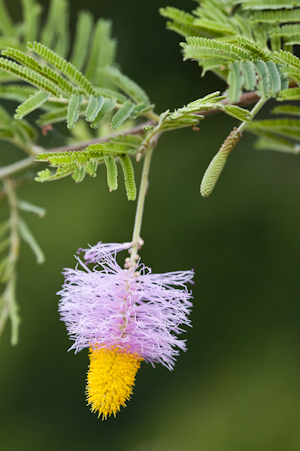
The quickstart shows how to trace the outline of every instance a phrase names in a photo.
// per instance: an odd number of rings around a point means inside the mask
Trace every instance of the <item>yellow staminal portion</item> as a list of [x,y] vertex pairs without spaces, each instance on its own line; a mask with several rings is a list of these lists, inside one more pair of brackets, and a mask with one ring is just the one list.
[[87,377],[87,384],[86,391],[88,404],[91,405],[91,410],[94,412],[98,411],[98,418],[101,414],[103,419],[107,419],[107,417],[113,414],[115,417],[121,406],[126,406],[125,401],[130,399],[133,389],[136,374],[143,359],[136,353],[130,353],[128,350],[115,347],[103,348],[92,348],[91,346],[89,355],[90,361],[89,369]]

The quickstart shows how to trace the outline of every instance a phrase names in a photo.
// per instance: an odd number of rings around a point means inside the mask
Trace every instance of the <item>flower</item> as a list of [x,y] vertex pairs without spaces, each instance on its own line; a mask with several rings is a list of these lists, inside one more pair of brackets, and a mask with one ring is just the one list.
[[[142,360],[153,364],[160,363],[172,370],[179,350],[186,350],[185,340],[181,340],[176,336],[184,332],[180,325],[191,325],[188,317],[192,304],[189,300],[192,296],[185,286],[193,277],[194,271],[181,271],[162,274],[152,274],[151,269],[136,261],[134,268],[128,262],[124,270],[116,261],[117,252],[131,247],[132,243],[116,244],[105,244],[99,243],[89,249],[83,249],[85,263],[77,256],[78,263],[75,269],[68,268],[64,270],[65,281],[60,292],[59,312],[66,325],[70,338],[74,342],[71,348],[77,352],[86,347],[90,347],[90,367],[87,380],[87,397],[93,411],[97,411],[104,418],[111,414],[115,415],[130,397],[136,374]],[[87,267],[91,263],[96,264],[92,270]]]

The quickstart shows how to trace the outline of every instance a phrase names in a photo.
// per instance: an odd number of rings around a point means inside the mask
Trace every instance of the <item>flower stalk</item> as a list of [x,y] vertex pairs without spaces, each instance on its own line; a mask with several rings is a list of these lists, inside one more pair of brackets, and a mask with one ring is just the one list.
[[145,156],[142,173],[138,199],[136,212],[132,239],[133,245],[131,249],[131,258],[134,263],[137,252],[140,244],[142,243],[140,235],[144,208],[146,194],[148,186],[148,179],[150,167],[151,160],[154,146],[150,146],[146,151]]

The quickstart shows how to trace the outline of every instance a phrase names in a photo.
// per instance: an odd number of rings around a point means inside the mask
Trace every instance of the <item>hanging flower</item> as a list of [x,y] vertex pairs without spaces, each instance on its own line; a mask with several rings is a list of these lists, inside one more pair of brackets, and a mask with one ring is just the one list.
[[[179,350],[186,350],[185,340],[181,340],[176,336],[184,332],[180,325],[191,325],[188,317],[192,304],[189,300],[192,296],[185,286],[193,277],[193,271],[181,271],[162,274],[152,274],[151,269],[138,262],[132,267],[130,259],[126,259],[125,269],[121,268],[116,261],[116,253],[131,247],[132,243],[116,244],[105,244],[99,243],[95,246],[84,250],[84,262],[77,256],[78,263],[75,269],[68,268],[64,270],[65,281],[60,292],[59,312],[66,325],[70,338],[74,342],[71,348],[77,352],[86,347],[90,348],[90,364],[87,379],[87,399],[93,411],[97,411],[105,419],[112,414],[115,415],[130,397],[136,374],[143,360],[152,364],[160,363],[172,370]],[[92,270],[87,267],[91,263],[96,264]]]

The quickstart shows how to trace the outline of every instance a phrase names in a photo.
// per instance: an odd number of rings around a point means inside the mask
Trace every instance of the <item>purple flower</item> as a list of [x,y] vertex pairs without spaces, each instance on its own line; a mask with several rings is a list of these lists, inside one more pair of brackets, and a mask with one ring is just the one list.
[[[77,256],[78,263],[75,269],[68,268],[64,270],[65,281],[60,292],[59,312],[66,325],[70,338],[74,342],[71,348],[77,352],[89,346],[92,354],[99,360],[93,367],[103,368],[103,359],[122,359],[134,357],[140,361],[144,360],[152,364],[161,363],[171,370],[180,350],[186,351],[186,342],[176,337],[183,332],[181,325],[190,325],[189,315],[192,305],[190,301],[192,296],[186,285],[194,276],[194,271],[181,271],[162,274],[152,274],[151,269],[138,262],[133,267],[121,268],[116,260],[116,253],[130,247],[132,243],[116,244],[99,244],[83,251],[86,264]],[[103,392],[104,396],[108,387],[103,385],[103,374],[101,387],[95,388],[95,378],[88,377],[88,400],[94,410],[98,410],[105,418],[112,413],[114,414],[120,409],[110,405],[103,408],[103,400],[95,402],[96,393]],[[119,403],[124,405],[130,394],[130,389]],[[87,267],[90,262],[96,264],[92,270]],[[111,369],[105,372],[111,378]],[[133,385],[132,377],[129,385]],[[110,363],[106,368],[112,368]],[[124,381],[119,384],[120,388]]]

